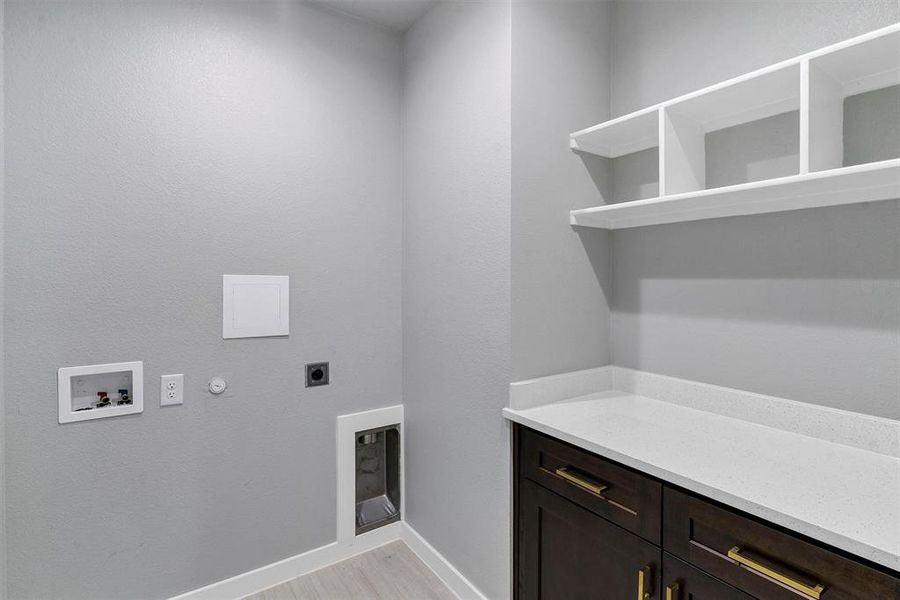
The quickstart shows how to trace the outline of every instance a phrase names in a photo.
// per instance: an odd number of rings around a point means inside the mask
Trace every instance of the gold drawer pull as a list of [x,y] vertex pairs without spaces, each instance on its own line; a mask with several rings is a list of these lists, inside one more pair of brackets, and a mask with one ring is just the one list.
[[579,476],[570,471],[568,467],[560,467],[555,470],[554,474],[573,485],[597,496],[602,497],[602,492],[608,488],[608,486],[590,481]]
[[637,600],[650,600],[652,592],[650,588],[651,568],[649,565],[642,568],[638,571],[638,590]]
[[666,600],[679,600],[679,595],[680,587],[678,582],[674,582],[666,587]]
[[635,517],[639,514],[636,511],[606,497],[601,493],[609,489],[608,485],[588,481],[574,474],[565,467],[557,468],[554,472],[542,467],[538,467],[539,471],[547,475],[561,479],[585,492],[605,501],[612,506],[626,512]]
[[810,585],[778,572],[773,568],[764,564],[759,560],[750,558],[742,553],[742,549],[738,546],[734,546],[728,551],[727,556],[746,568],[752,571],[770,578],[792,589],[817,600],[819,600],[823,591],[825,590],[825,586],[821,584]]

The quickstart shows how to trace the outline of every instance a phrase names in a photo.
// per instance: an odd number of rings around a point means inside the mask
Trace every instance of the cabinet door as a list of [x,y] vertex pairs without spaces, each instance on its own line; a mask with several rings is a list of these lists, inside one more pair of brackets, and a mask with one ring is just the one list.
[[518,555],[516,581],[518,600],[585,600],[660,599],[659,584],[661,557],[660,549],[585,509],[524,478],[519,484],[519,509],[516,548]]
[[753,600],[752,596],[748,595],[725,583],[708,575],[671,555],[664,553],[663,558],[663,570],[662,583],[664,587],[662,596],[664,600]]

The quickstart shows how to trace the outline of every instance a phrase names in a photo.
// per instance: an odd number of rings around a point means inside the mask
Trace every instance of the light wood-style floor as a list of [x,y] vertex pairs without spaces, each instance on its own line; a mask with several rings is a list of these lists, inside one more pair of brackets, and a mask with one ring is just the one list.
[[268,589],[248,597],[243,600],[457,600],[455,596],[419,558],[400,540],[391,543]]

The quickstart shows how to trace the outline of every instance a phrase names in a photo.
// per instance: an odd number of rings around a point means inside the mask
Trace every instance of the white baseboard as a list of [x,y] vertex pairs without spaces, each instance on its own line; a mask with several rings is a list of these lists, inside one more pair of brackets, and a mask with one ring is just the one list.
[[334,542],[282,560],[174,597],[170,600],[236,600],[346,559],[390,542],[403,538],[404,530],[403,523],[398,522],[377,529],[357,537],[350,542],[340,543]]
[[407,545],[447,586],[460,600],[487,600],[485,596],[440,553],[432,546],[417,532],[408,524],[404,522],[404,541]]
[[269,588],[397,540],[403,540],[417,556],[462,600],[486,600],[485,596],[423,538],[405,522],[398,522],[377,529],[345,542],[334,542],[303,553],[203,587],[177,596],[170,600],[236,600]]

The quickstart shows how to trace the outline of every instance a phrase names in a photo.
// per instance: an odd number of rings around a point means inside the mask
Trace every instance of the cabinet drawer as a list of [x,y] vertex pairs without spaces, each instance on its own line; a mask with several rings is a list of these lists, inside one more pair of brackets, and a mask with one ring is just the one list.
[[819,597],[823,600],[892,600],[900,598],[900,580],[883,572],[856,562],[785,532],[688,494],[666,487],[664,494],[664,518],[663,546],[665,550],[740,589],[756,597],[767,600],[794,600]]
[[648,477],[585,451],[522,427],[520,438],[520,476],[527,478],[569,499],[579,505],[657,544],[660,542],[661,514],[661,485]]
[[663,557],[663,600],[753,600],[753,597],[729,585],[714,578],[667,553]]

